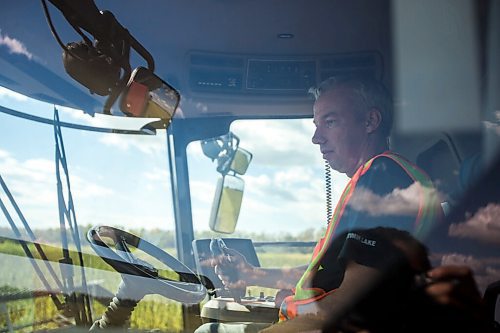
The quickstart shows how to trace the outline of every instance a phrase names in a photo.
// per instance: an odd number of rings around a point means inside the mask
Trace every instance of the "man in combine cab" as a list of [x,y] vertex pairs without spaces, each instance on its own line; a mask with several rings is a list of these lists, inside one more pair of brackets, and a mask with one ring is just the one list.
[[[350,179],[335,209],[324,236],[317,244],[309,266],[283,269],[256,268],[247,263],[243,256],[236,251],[230,250],[230,261],[222,258],[215,267],[217,273],[225,285],[231,288],[252,285],[282,289],[293,289],[294,293],[282,302],[280,310],[280,321],[288,320],[304,314],[316,313],[317,309],[315,303],[327,296],[338,286],[341,281],[333,281],[339,276],[336,272],[339,268],[334,263],[340,249],[335,249],[331,246],[334,238],[349,231],[379,227],[389,227],[407,231],[417,239],[425,241],[427,235],[441,217],[441,209],[437,195],[428,176],[404,158],[390,151],[389,146],[389,138],[393,120],[392,103],[390,95],[381,83],[372,79],[356,78],[329,78],[317,88],[311,90],[316,99],[313,107],[315,131],[311,141],[318,145],[323,156],[333,169],[346,174]],[[225,273],[236,266],[239,273],[239,281],[231,281]]]
[[[380,82],[367,79],[351,79],[337,80],[331,77],[313,91],[316,98],[313,109],[316,129],[312,139],[313,143],[319,145],[320,151],[333,169],[345,174],[351,178],[336,208],[334,216],[330,224],[333,234],[356,228],[369,228],[377,226],[388,226],[408,231],[418,238],[422,240],[433,226],[440,213],[440,209],[436,193],[428,176],[404,158],[390,151],[389,138],[393,122],[392,101],[390,95]],[[400,199],[407,200],[403,208]]]

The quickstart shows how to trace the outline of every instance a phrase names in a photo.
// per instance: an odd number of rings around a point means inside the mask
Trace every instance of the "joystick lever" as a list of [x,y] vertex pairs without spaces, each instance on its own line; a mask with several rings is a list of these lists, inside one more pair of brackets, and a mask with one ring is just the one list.
[[[210,250],[213,258],[218,258],[222,256],[226,258],[228,262],[231,262],[231,258],[228,252],[228,248],[225,243],[221,238],[213,238],[210,242]],[[224,286],[224,290],[228,291],[231,296],[233,297],[236,302],[240,302],[241,298],[245,296],[246,288],[232,288],[230,289]],[[233,266],[224,270],[224,274],[227,276],[230,283],[236,283],[239,279],[239,273],[237,267]]]

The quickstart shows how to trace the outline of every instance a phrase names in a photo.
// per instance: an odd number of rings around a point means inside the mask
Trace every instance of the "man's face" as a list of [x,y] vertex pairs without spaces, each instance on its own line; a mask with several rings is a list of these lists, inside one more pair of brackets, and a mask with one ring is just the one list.
[[324,159],[328,161],[330,165],[333,169],[346,174],[351,177],[363,161],[363,154],[366,149],[368,134],[366,128],[366,110],[364,109],[359,97],[348,87],[340,87],[327,91],[320,96],[315,103],[313,109],[316,129],[311,141],[319,146]]

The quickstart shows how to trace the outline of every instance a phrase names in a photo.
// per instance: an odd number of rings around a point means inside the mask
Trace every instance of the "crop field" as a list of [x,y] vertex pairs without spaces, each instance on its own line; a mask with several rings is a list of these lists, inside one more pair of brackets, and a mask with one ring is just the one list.
[[[16,332],[31,332],[37,330],[44,330],[63,326],[71,323],[71,319],[66,318],[56,308],[51,298],[47,296],[41,296],[6,302],[2,302],[0,298],[0,332],[7,332],[9,327],[14,327]],[[34,270],[19,244],[9,240],[2,240],[0,244],[0,256],[2,263],[0,273],[0,297],[11,294],[35,288],[42,289]],[[181,332],[183,327],[182,310],[179,303],[157,295],[149,295],[142,300],[135,309],[130,319],[130,328],[153,329],[164,332]],[[89,248],[84,248],[84,261],[86,269],[86,281],[90,284],[95,283],[114,294],[120,281],[120,275],[118,274]],[[262,267],[290,267],[306,264],[311,255],[305,251],[286,252],[281,250],[257,251]],[[44,244],[43,249],[56,272],[60,273],[57,262],[62,257],[61,250]],[[98,318],[105,310],[105,305],[94,300],[92,307],[94,319]],[[251,287],[250,292],[255,295],[262,291],[271,296],[274,290]],[[171,271],[161,270],[162,276],[176,279],[177,275]],[[79,267],[75,267],[75,284],[81,283],[81,277],[79,273]],[[75,264],[78,262],[75,252],[70,252]],[[34,246],[30,245],[33,254],[38,258]],[[173,249],[166,249],[170,254],[176,253]],[[152,264],[158,265],[158,261]]]

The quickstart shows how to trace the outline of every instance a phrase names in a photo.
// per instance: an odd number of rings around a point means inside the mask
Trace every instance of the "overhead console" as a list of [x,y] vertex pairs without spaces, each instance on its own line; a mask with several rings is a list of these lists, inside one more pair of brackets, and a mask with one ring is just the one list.
[[367,52],[326,55],[288,56],[243,55],[194,52],[188,53],[189,65],[189,88],[192,93],[235,95],[293,96],[306,96],[310,87],[315,86],[325,79],[332,76],[359,75],[373,77],[381,79],[383,72],[382,58],[379,52]]

